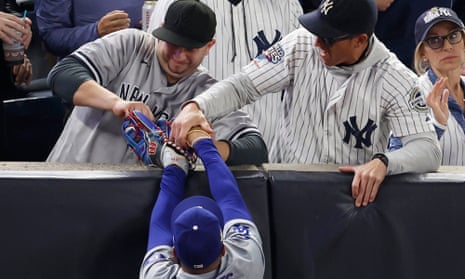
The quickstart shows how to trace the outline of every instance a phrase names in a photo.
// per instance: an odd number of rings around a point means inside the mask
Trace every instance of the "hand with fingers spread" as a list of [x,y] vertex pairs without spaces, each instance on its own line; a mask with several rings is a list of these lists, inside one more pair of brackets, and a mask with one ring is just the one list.
[[352,182],[352,196],[355,200],[355,207],[366,206],[370,203],[374,201],[377,195],[379,188],[387,173],[387,167],[380,159],[374,159],[363,165],[355,166],[343,166],[339,167],[339,171],[346,173],[354,173],[354,178]]
[[101,18],[98,23],[97,28],[99,36],[101,37],[110,33],[120,30],[124,29],[129,28],[131,20],[130,19],[128,13],[125,12],[121,10],[115,10],[108,13]]
[[439,124],[446,126],[449,118],[450,113],[449,109],[448,104],[449,91],[445,87],[448,77],[442,77],[435,83],[430,93],[426,98],[426,104],[431,108],[434,117]]
[[170,140],[175,141],[179,145],[183,147],[187,146],[186,138],[188,133],[193,127],[198,126],[203,130],[213,136],[213,131],[209,123],[205,117],[196,103],[192,102],[185,105],[180,112],[173,122],[171,127],[171,131]]

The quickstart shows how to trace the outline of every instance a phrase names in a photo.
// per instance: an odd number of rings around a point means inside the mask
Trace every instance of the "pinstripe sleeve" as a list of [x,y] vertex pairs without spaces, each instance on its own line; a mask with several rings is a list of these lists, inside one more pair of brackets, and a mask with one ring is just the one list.
[[312,52],[304,51],[311,42],[309,34],[305,29],[299,29],[284,37],[284,38],[274,45],[265,53],[254,59],[251,63],[244,67],[242,72],[217,83],[205,92],[194,98],[194,100],[205,114],[207,118],[211,119],[223,116],[227,113],[231,112],[253,102],[265,94],[272,92],[279,92],[288,87],[293,79],[295,70],[301,65],[305,55]]

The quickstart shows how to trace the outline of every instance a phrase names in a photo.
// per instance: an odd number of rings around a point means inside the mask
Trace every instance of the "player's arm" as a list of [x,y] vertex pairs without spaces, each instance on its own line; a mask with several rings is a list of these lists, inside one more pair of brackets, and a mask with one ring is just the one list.
[[159,245],[165,245],[172,246],[172,238],[173,238],[170,225],[171,214],[178,203],[183,199],[184,191],[184,187],[186,179],[186,173],[180,168],[174,165],[171,165],[164,168],[158,196],[152,211],[149,230],[147,251],[148,251]]
[[125,101],[115,94],[102,86],[96,82],[90,70],[75,57],[69,56],[58,62],[48,75],[48,82],[53,92],[67,102],[79,106],[86,106],[104,110],[112,111],[116,116],[125,117],[130,109],[137,109],[141,111],[148,117],[153,120],[154,118],[150,108],[141,102],[133,102]]
[[195,133],[200,133],[202,136],[202,132],[193,132],[191,129],[188,139],[189,142],[193,142],[193,147],[203,163],[207,172],[211,192],[213,197],[217,202],[222,211],[225,223],[233,219],[240,219],[253,220],[241,195],[235,178],[218,152],[213,142],[210,138],[203,138],[196,140],[191,140]]
[[43,39],[47,47],[47,49],[55,55],[61,57],[65,56],[84,44],[98,38],[97,27],[97,22],[90,23],[82,26],[74,26],[72,15],[73,5],[74,1],[64,0],[41,0],[37,8],[36,16],[39,33]]

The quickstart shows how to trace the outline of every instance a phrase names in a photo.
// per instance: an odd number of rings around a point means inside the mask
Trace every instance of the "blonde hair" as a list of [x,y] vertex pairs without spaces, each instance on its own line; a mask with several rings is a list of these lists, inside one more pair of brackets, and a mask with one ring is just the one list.
[[[429,62],[425,59],[423,59],[424,46],[424,42],[422,41],[417,44],[417,45],[415,49],[414,56],[414,62],[413,60],[414,65],[413,65],[417,75],[421,75],[425,73],[430,67],[430,66]],[[465,33],[464,35],[465,30],[461,28],[462,34],[462,42],[465,47]],[[465,66],[464,64],[461,65]]]
[[414,67],[417,74],[420,75],[424,74],[429,68],[430,66],[428,62],[429,61],[424,60],[423,57],[423,48],[424,46],[422,41],[416,46],[414,54]]

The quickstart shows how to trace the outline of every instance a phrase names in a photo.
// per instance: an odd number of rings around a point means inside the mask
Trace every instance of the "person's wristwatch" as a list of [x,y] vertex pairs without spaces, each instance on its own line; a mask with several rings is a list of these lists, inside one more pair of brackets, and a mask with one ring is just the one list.
[[373,155],[372,160],[374,159],[378,159],[381,160],[381,161],[386,167],[387,168],[389,164],[389,160],[385,154],[383,153],[377,153]]

